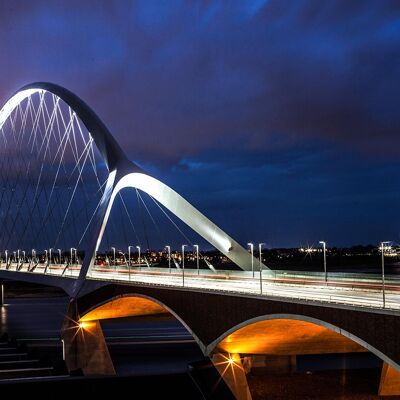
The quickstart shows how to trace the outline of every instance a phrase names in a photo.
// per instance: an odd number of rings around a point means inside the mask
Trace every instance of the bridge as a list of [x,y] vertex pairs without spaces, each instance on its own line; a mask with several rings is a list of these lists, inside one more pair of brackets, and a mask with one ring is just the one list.
[[[0,279],[38,283],[62,288],[71,298],[61,333],[65,348],[66,365],[70,371],[80,369],[87,375],[114,375],[115,371],[99,321],[112,318],[169,313],[178,319],[192,335],[205,356],[209,358],[238,399],[251,399],[245,374],[250,365],[261,361],[277,369],[293,365],[297,355],[362,352],[369,351],[382,359],[382,371],[379,391],[381,395],[400,394],[400,345],[398,339],[400,324],[400,285],[396,276],[387,276],[382,284],[381,277],[356,274],[330,274],[329,280],[322,274],[291,273],[271,270],[264,264],[260,250],[258,258],[244,248],[175,191],[129,160],[101,120],[80,98],[64,88],[50,83],[36,83],[23,87],[0,110],[1,151],[0,170]],[[134,198],[157,229],[151,207],[143,199],[145,193],[152,207],[183,237],[184,243],[174,252],[170,244],[164,250],[165,265],[155,265],[142,250],[149,241],[140,239],[130,206]],[[194,240],[203,240],[218,250],[237,267],[229,270],[216,268],[200,251]],[[122,230],[128,232],[126,251],[111,246]],[[195,239],[190,238],[182,226],[194,233]],[[195,249],[192,261],[187,257],[190,249]],[[115,223],[116,209],[121,218]]]

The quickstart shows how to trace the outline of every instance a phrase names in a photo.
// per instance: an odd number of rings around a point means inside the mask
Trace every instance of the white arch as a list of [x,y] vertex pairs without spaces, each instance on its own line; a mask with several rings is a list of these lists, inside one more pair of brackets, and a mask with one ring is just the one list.
[[207,346],[205,352],[207,356],[211,355],[219,343],[228,336],[234,332],[242,328],[261,321],[280,319],[285,319],[309,322],[326,328],[331,330],[344,336],[365,348],[390,365],[397,370],[400,371],[400,365],[388,357],[383,353],[362,339],[343,329],[320,319],[297,314],[287,314],[284,313],[280,314],[272,314],[255,317],[240,323],[225,332]]
[[27,89],[19,91],[6,102],[0,111],[0,130],[5,122],[11,114],[16,107],[23,101],[30,96],[36,93],[42,93],[46,91],[44,89],[36,88],[30,88],[32,89]]
[[[110,172],[106,189],[106,193],[103,197],[101,206],[96,214],[96,219],[99,224],[99,228],[93,228],[93,246],[86,249],[89,257],[85,259],[76,289],[77,293],[84,282],[87,273],[93,265],[95,252],[91,250],[99,247],[115,197],[121,189],[129,187],[138,189],[147,193],[179,218],[206,240],[225,255],[243,270],[251,270],[252,264],[256,269],[260,262],[237,242],[201,213],[181,196],[167,185],[141,171],[139,167],[127,159],[124,153],[115,140],[101,121],[84,102],[72,93],[57,85],[46,83],[34,83],[23,88],[11,97],[0,110],[0,129],[13,111],[20,103],[33,94],[49,92],[54,94],[63,100],[76,112],[88,129],[107,164]],[[268,269],[264,264],[263,269]]]
[[[174,190],[160,181],[146,174],[137,172],[124,175],[116,184],[111,195],[100,233],[97,240],[96,250],[99,248],[104,231],[116,196],[121,189],[130,187],[143,191],[151,196],[175,215],[206,240],[225,255],[243,270],[251,270],[252,258],[250,253],[194,207]],[[259,260],[253,257],[253,265],[258,266]],[[263,269],[268,269],[264,264]]]

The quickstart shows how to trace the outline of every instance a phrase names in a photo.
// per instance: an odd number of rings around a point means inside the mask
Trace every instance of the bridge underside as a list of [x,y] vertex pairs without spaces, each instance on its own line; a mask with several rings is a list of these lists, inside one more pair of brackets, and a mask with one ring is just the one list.
[[[90,333],[90,341],[84,340],[86,351],[97,362],[87,364],[87,371],[93,371],[93,365],[102,365],[101,373],[112,373],[113,369],[111,359],[108,354],[99,321],[105,319],[166,313],[171,313],[187,328],[199,345],[205,356],[210,357],[223,374],[225,380],[238,397],[248,399],[249,392],[243,388],[247,378],[243,372],[250,366],[260,365],[285,370],[293,364],[297,355],[312,354],[349,353],[371,351],[384,360],[380,389],[381,395],[400,394],[400,378],[397,367],[400,353],[395,334],[392,338],[380,334],[387,329],[400,329],[397,316],[345,308],[327,308],[313,304],[303,304],[257,298],[239,298],[234,296],[196,292],[187,290],[166,289],[117,285],[109,285],[82,297],[71,308],[75,313],[69,321],[74,320],[74,324],[69,323],[69,332],[79,332],[77,336],[85,336],[85,330]],[[239,365],[241,374],[237,370],[232,381],[226,371],[226,360],[235,360],[231,365]]]
[[299,320],[283,319],[274,319],[256,322],[239,329],[226,337],[217,345],[216,350],[225,353],[274,355],[279,356],[318,354],[341,353],[366,352],[365,348],[346,337],[325,327],[308,322]]
[[[147,286],[115,284],[109,284],[83,296],[77,300],[77,311],[82,318],[89,312],[110,301],[126,297],[142,297],[173,313],[198,339],[199,345],[205,354],[211,354],[219,343],[227,337],[242,328],[260,321],[267,320],[287,319],[302,322],[304,328],[310,325],[304,324],[308,322],[317,325],[320,334],[328,334],[321,328],[326,328],[334,333],[341,334],[376,354],[396,368],[400,368],[400,346],[397,339],[400,328],[400,320],[396,314],[389,311],[364,309],[358,309],[354,307],[324,305],[310,301],[270,298],[248,297],[233,295],[212,293],[180,288],[166,288]],[[310,329],[308,337],[313,337]],[[254,330],[260,325],[254,324]]]

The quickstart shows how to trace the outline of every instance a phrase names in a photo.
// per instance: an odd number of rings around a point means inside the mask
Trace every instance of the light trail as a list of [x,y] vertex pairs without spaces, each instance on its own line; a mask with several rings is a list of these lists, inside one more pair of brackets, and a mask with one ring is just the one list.
[[[219,271],[215,274],[209,275],[202,273],[197,276],[197,270],[186,269],[185,274],[185,284],[184,289],[192,289],[207,292],[259,296],[269,298],[283,298],[287,299],[313,301],[322,303],[348,305],[369,308],[382,309],[382,292],[375,287],[371,289],[366,283],[360,288],[327,285],[322,281],[318,283],[314,280],[310,284],[307,280],[282,282],[276,282],[267,278],[263,279],[262,294],[260,292],[260,285],[258,277],[251,279],[244,273],[240,271]],[[88,279],[135,284],[155,285],[165,287],[182,288],[182,275],[180,271],[169,272],[158,269],[138,271],[132,267],[129,280],[128,269],[95,268]],[[46,275],[55,276],[65,279],[79,277],[80,265],[71,266],[62,276],[65,266],[61,265],[52,265],[47,271]],[[396,292],[387,291],[385,309],[394,310],[400,310],[400,291]],[[31,274],[44,274],[46,264],[39,264]],[[28,265],[21,268],[18,272],[28,272]],[[16,265],[11,265],[8,270],[16,272]],[[3,265],[1,270],[6,270]]]

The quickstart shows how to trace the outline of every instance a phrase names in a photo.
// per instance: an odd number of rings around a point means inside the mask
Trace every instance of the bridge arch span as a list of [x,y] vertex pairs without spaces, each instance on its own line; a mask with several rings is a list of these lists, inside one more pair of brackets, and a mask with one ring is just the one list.
[[18,90],[5,104],[0,111],[0,129],[14,109],[25,99],[35,93],[48,92],[53,94],[66,103],[77,115],[89,131],[106,164],[109,171],[114,170],[117,166],[128,164],[135,167],[138,171],[142,170],[138,166],[129,161],[120,147],[118,143],[101,120],[88,104],[75,94],[62,86],[48,82],[36,82],[27,85]]
[[[332,340],[336,343],[326,343],[325,351],[328,353],[339,352],[354,352],[369,351],[394,368],[400,371],[400,365],[369,343],[361,338],[342,328],[326,321],[305,315],[295,314],[278,313],[262,315],[244,321],[232,327],[217,338],[206,347],[206,354],[210,356],[213,352],[220,351],[226,351],[232,353],[239,353],[262,354],[267,348],[259,342],[267,339],[274,340],[273,335],[278,333],[286,343],[291,342],[289,351],[295,351],[296,346],[293,342],[302,340],[302,344],[298,346],[305,354],[309,354],[309,350],[304,345],[304,341],[310,340],[310,346],[318,345],[316,351],[320,342],[326,340]],[[242,340],[253,341],[253,346],[250,342],[243,346]],[[272,335],[267,335],[267,329],[273,330]],[[272,345],[278,346],[282,344],[276,342]],[[280,349],[275,349],[277,355],[280,353]],[[290,336],[293,334],[298,335],[297,337]],[[265,334],[260,333],[265,329]],[[315,336],[315,340],[310,336]],[[339,340],[341,336],[344,340]]]
[[[72,115],[80,120],[86,128],[91,137],[90,142],[94,142],[107,167],[108,173],[108,179],[104,188],[104,192],[94,214],[90,220],[91,226],[88,232],[88,243],[82,250],[86,255],[77,281],[70,284],[67,288],[68,293],[74,297],[78,296],[88,273],[90,272],[94,263],[95,255],[100,243],[115,196],[122,188],[127,187],[139,189],[149,194],[157,201],[176,215],[191,228],[234,262],[243,270],[251,269],[250,265],[257,265],[258,261],[245,249],[201,213],[181,196],[168,186],[149,175],[129,159],[103,122],[85,102],[72,92],[56,84],[45,82],[36,82],[23,87],[12,96],[0,110],[0,130],[5,126],[5,122],[16,112],[24,101],[30,102],[31,96],[38,94],[43,97],[47,93],[64,102],[70,109]],[[36,139],[36,133],[41,116],[39,112],[34,116],[35,130],[34,138]],[[55,119],[49,114],[46,121],[52,127]],[[54,247],[58,247],[58,238],[62,232],[58,232]],[[56,154],[63,154],[62,146],[60,146]],[[21,243],[18,248],[27,247]],[[46,207],[46,214],[48,209],[52,210],[52,207]],[[21,119],[25,118],[21,110]],[[73,170],[81,173],[79,168]],[[66,143],[69,139],[61,139]],[[35,189],[34,194],[39,193]],[[57,104],[53,107],[57,109]],[[46,127],[46,132],[50,129]],[[89,156],[85,156],[85,161]]]
[[79,316],[79,322],[87,322],[105,319],[114,319],[126,317],[155,315],[164,313],[169,314],[176,318],[185,328],[188,331],[204,353],[206,347],[187,322],[179,314],[179,313],[162,301],[154,297],[139,293],[132,292],[127,294],[117,295],[100,302],[97,304],[90,307]]
[[[192,229],[244,270],[249,269],[251,265],[251,254],[246,250],[236,241],[227,234],[174,190],[159,180],[144,173],[127,171],[116,183],[111,194],[96,245],[96,250],[99,248],[108,220],[115,198],[122,189],[129,188],[141,190],[149,195],[171,212]],[[253,265],[259,265],[259,260],[253,257]],[[93,266],[93,262],[89,268],[89,274]],[[264,264],[263,269],[268,269]]]
[[[377,312],[373,310],[331,305],[323,305],[308,301],[300,301],[294,302],[287,299],[273,299],[222,294],[188,288],[165,288],[151,285],[147,286],[111,284],[93,290],[87,288],[86,294],[76,299],[79,314],[84,315],[89,310],[109,299],[119,296],[133,293],[147,296],[166,306],[176,314],[205,347],[200,346],[204,355],[209,356],[218,350],[219,343],[242,328],[264,321],[290,321],[292,329],[297,321],[303,329],[308,324],[319,328],[320,332],[313,330],[315,334],[322,333],[325,338],[339,340],[338,336],[354,343],[353,347],[362,347],[370,351],[396,369],[400,371],[400,344],[398,340],[398,332],[400,328],[400,321],[397,313],[388,311],[384,312]],[[88,280],[86,284],[91,285],[96,282]]]

